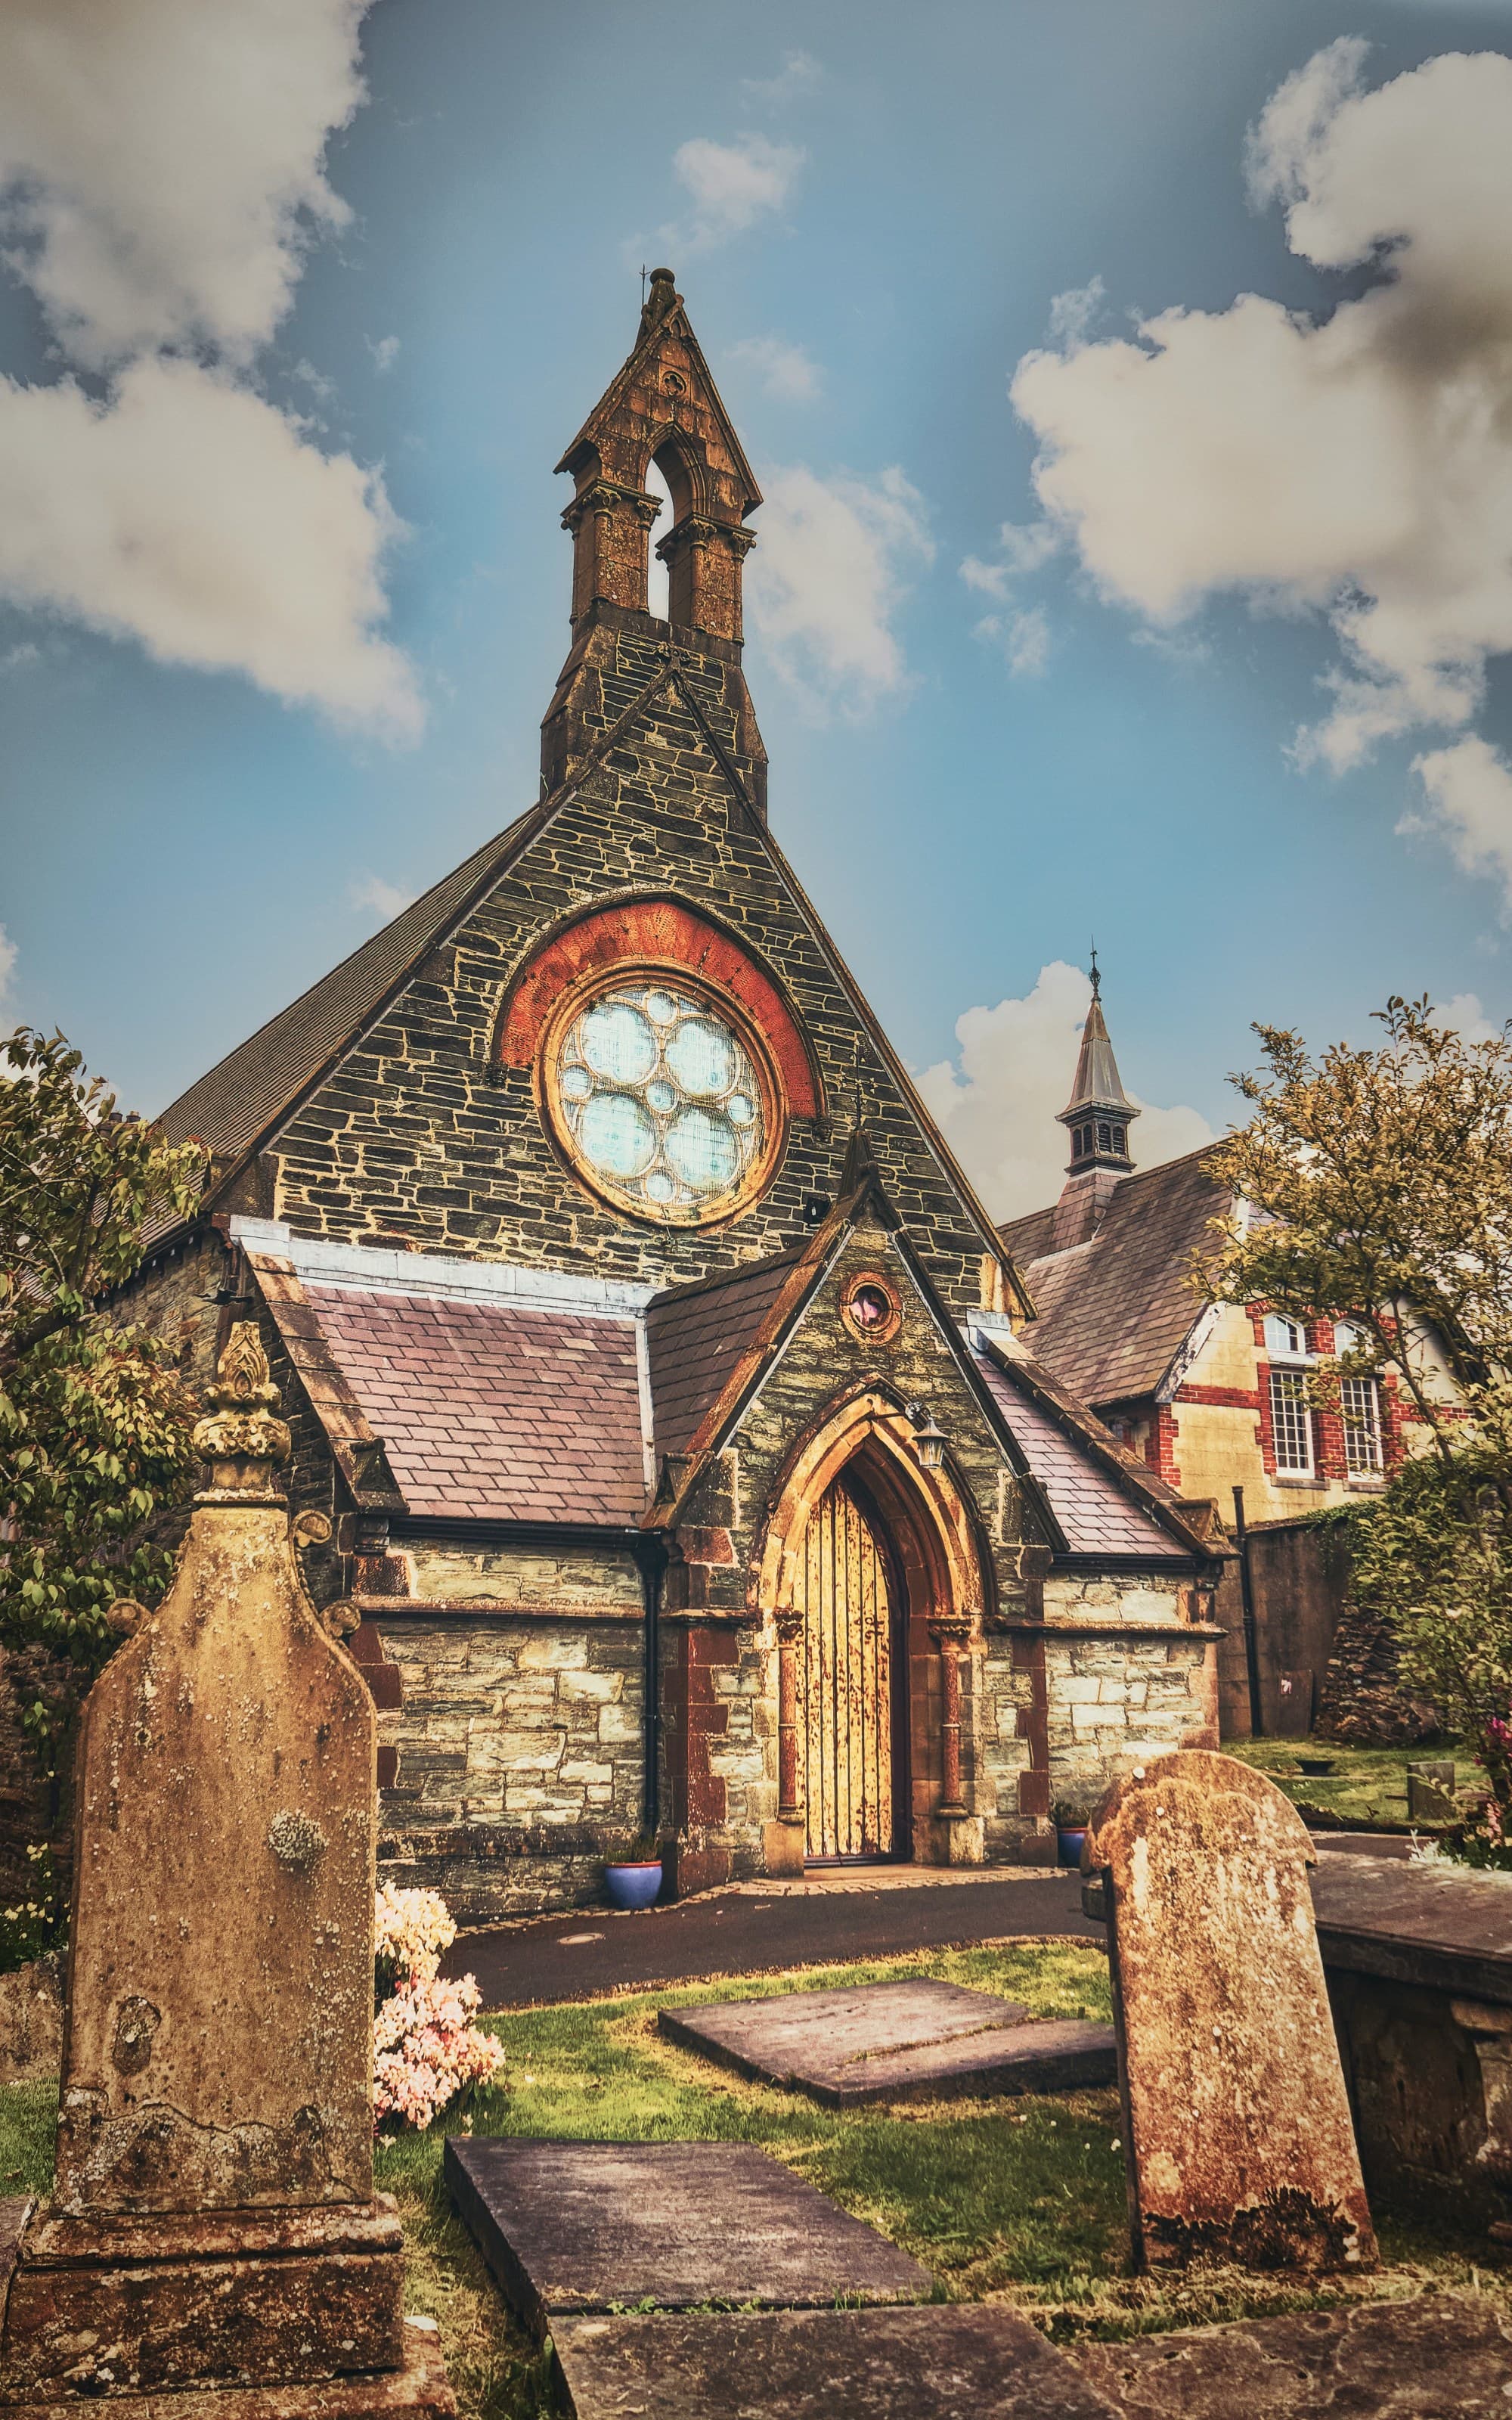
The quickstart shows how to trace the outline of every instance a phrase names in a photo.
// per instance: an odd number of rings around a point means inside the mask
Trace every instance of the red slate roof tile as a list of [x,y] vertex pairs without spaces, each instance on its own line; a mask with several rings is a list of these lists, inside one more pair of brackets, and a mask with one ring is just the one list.
[[1214,1247],[1213,1221],[1228,1215],[1233,1196],[1206,1171],[1211,1146],[1119,1182],[1101,1222],[1088,1242],[1057,1253],[1054,1249],[1052,1207],[1009,1222],[999,1231],[1027,1282],[1040,1316],[1024,1330],[1024,1341],[1037,1358],[1089,1404],[1103,1405],[1153,1394],[1201,1312],[1202,1303],[1187,1280],[1193,1259]]
[[684,1454],[707,1414],[715,1407],[738,1363],[751,1349],[769,1312],[774,1309],[802,1253],[794,1249],[712,1280],[669,1291],[649,1304],[645,1316],[657,1453]]
[[1132,1557],[1159,1561],[1187,1559],[1196,1549],[1169,1535],[1114,1470],[1101,1467],[1086,1447],[1065,1431],[995,1357],[979,1353],[976,1362],[1034,1478],[1040,1482],[1073,1555]]
[[570,1312],[457,1302],[432,1295],[369,1295],[306,1281],[304,1290],[350,1389],[378,1436],[410,1513],[421,1517],[519,1520],[541,1518],[597,1526],[631,1527],[640,1520],[646,1496],[634,1324]]

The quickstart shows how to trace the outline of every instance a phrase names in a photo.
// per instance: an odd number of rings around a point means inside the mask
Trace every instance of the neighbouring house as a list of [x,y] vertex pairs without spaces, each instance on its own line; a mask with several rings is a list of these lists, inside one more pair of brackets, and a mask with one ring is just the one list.
[[[187,1374],[203,1382],[230,1320],[256,1317],[296,1438],[291,1478],[310,1587],[347,1632],[380,1710],[381,1856],[390,1874],[438,1885],[469,1919],[592,1897],[602,1855],[645,1825],[664,1837],[675,1891],[841,1859],[1043,1860],[1054,1804],[1165,1747],[1216,1738],[1219,1558],[1158,1470],[1124,1453],[1060,1377],[1029,1353],[1031,1300],[1011,1254],[953,1159],[767,823],[767,763],[741,667],[741,575],[759,492],[668,271],[655,272],[634,349],[559,465],[574,480],[572,643],[544,725],[540,799],[172,1104],[162,1123],[214,1155],[201,1217],[156,1238],[122,1306],[172,1338]],[[652,466],[671,494],[669,620],[647,610]]]
[[[1006,1222],[999,1231],[1039,1312],[1029,1334],[1038,1358],[1167,1485],[1195,1519],[1205,1505],[1233,1536],[1248,1531],[1247,1574],[1254,1613],[1264,1729],[1306,1729],[1328,1668],[1342,1602],[1341,1575],[1312,1521],[1319,1511],[1380,1490],[1396,1460],[1428,1442],[1422,1417],[1395,1374],[1340,1377],[1335,1407],[1319,1406],[1309,1378],[1353,1342],[1349,1324],[1321,1318],[1303,1323],[1251,1306],[1206,1303],[1193,1275],[1245,1207],[1211,1170],[1211,1145],[1141,1172],[1134,1168],[1132,1132],[1140,1111],[1124,1091],[1105,1019],[1097,964],[1070,1101],[1059,1115],[1072,1141],[1066,1180],[1057,1203]],[[1230,1735],[1251,1728],[1251,1677],[1243,1658],[1241,1575],[1235,1566],[1222,1597],[1224,1729]],[[1414,1346],[1439,1389],[1450,1391],[1448,1374],[1428,1336],[1419,1332]]]

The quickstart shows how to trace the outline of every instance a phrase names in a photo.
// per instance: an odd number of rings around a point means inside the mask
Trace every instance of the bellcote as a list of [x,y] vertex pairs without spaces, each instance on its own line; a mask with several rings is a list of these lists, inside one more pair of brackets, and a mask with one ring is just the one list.
[[762,497],[668,269],[653,272],[634,349],[556,467],[575,478],[576,496],[562,519],[574,539],[572,618],[576,628],[597,603],[642,613],[647,610],[647,549],[659,501],[645,488],[648,468],[655,461],[672,499],[673,524],[656,551],[670,568],[670,622],[692,632],[738,644],[742,637],[742,566],[755,535],[742,525]]

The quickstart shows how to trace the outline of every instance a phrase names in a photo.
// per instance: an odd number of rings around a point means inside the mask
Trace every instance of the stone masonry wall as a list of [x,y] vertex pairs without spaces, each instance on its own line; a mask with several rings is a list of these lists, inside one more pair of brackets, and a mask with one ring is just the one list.
[[382,1725],[383,1739],[398,1746],[396,1781],[380,1794],[380,1867],[386,1878],[442,1888],[456,1916],[474,1921],[598,1897],[602,1858],[640,1826],[643,1767],[642,1691],[643,1636],[640,1619],[528,1620],[464,1615],[434,1620],[409,1613],[377,1622],[386,1654],[400,1670],[403,1708]]
[[[1139,1585],[1057,1575],[1046,1582],[1046,1616],[1089,1622],[1085,1642],[1063,1629],[1047,1635],[1045,1646],[1052,1798],[1093,1806],[1112,1779],[1145,1761],[1184,1746],[1217,1746],[1214,1640],[1192,1634],[1181,1617],[1178,1587],[1153,1580]],[[1170,1636],[1111,1631],[1103,1625],[1121,1610],[1125,1618],[1170,1623]]]
[[[453,940],[432,953],[386,1013],[276,1138],[276,1213],[299,1233],[352,1240],[382,1230],[425,1249],[666,1284],[692,1280],[783,1248],[801,1234],[804,1197],[834,1198],[847,1134],[858,1114],[870,1124],[890,1197],[935,1280],[961,1313],[980,1306],[984,1242],[867,1030],[834,978],[819,938],[781,880],[748,811],[737,805],[687,703],[664,691],[495,885]],[[826,1116],[792,1119],[782,1160],[765,1197],[727,1227],[668,1232],[618,1216],[571,1178],[544,1130],[530,1071],[491,1067],[491,1041],[506,980],[563,915],[614,897],[662,890],[723,921],[784,985],[811,1039],[828,1101]],[[617,633],[613,665],[604,674],[604,715],[622,714],[666,659],[652,628]],[[736,743],[737,702],[725,663],[699,655],[686,675],[725,745]]]

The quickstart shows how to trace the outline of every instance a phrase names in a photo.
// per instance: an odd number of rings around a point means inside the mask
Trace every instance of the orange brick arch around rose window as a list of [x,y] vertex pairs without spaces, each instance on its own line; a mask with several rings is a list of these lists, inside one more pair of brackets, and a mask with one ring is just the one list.
[[787,1113],[811,1117],[825,1113],[822,1088],[807,1037],[775,981],[727,930],[671,898],[632,899],[585,913],[554,932],[536,949],[512,980],[501,1006],[494,1056],[501,1066],[527,1068],[533,1064],[549,1015],[564,989],[595,973],[610,974],[616,966],[682,970],[739,1006],[764,1040],[781,1084]]

